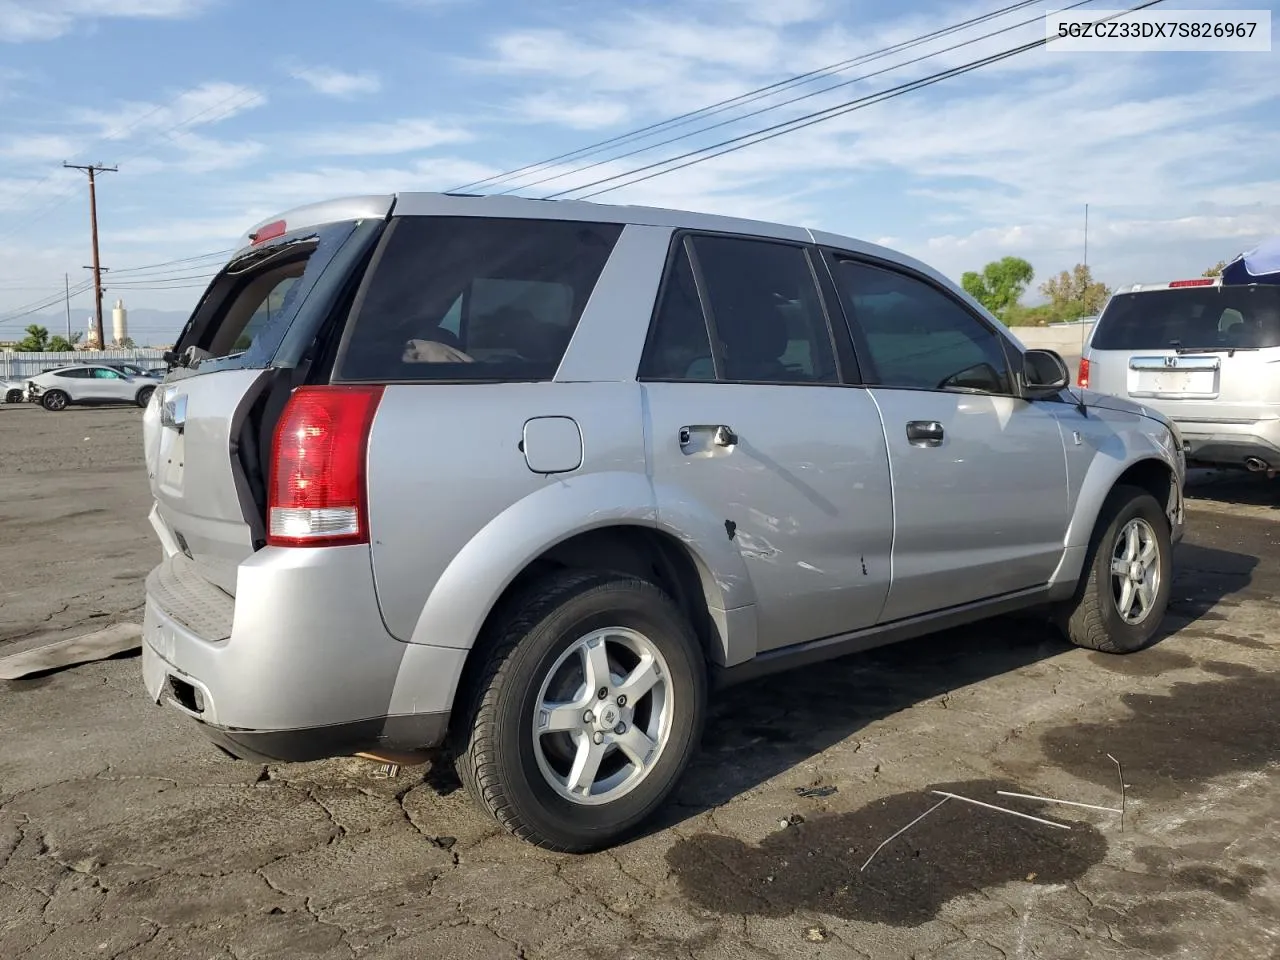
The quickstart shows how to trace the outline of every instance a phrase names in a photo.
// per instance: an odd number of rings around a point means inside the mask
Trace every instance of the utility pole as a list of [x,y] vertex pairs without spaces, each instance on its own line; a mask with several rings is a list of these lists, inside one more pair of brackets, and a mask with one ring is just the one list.
[[65,303],[67,330],[67,340],[70,342],[72,332],[71,327],[72,322],[71,317],[70,297],[69,286],[69,274],[64,273],[65,297]]
[[96,323],[96,330],[94,334],[97,339],[97,349],[102,350],[107,349],[103,337],[101,307],[102,295],[108,288],[100,283],[100,275],[109,273],[110,268],[102,266],[86,265],[83,269],[94,271],[95,283],[95,294],[98,310],[95,318],[89,318]]
[[64,162],[64,168],[80,170],[88,174],[91,215],[92,250],[95,294],[95,331],[100,350],[104,345],[101,274],[99,254],[98,229],[96,205],[96,190],[95,186],[96,174],[102,172],[118,172],[118,167],[107,167],[99,164],[77,165]]

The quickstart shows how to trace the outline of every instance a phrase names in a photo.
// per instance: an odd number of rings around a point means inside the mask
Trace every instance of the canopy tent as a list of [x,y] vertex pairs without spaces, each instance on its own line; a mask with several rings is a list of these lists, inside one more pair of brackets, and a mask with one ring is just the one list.
[[1255,248],[1242,254],[1228,264],[1222,271],[1222,283],[1235,285],[1255,283],[1276,284],[1280,285],[1280,237],[1274,237],[1263,241]]

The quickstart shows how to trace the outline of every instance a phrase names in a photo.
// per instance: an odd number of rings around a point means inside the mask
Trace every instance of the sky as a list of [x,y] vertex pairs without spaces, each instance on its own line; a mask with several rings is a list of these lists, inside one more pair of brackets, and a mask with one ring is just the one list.
[[[863,56],[861,63],[698,120],[474,189],[542,196],[578,187],[570,196],[616,187],[594,200],[673,207],[800,224],[889,245],[924,260],[952,277],[1006,255],[1025,257],[1036,269],[1035,285],[1085,258],[1085,204],[1089,204],[1087,259],[1097,278],[1113,285],[1194,276],[1280,230],[1280,53],[1067,53],[1036,50],[635,185],[624,174],[682,153],[878,92],[1044,36],[1043,11],[1063,3],[1034,5],[893,53],[876,52],[1005,7],[1008,0],[659,0],[621,4],[561,0],[113,0],[0,0],[0,341],[18,335],[33,318],[65,330],[61,302],[18,316],[58,296],[70,274],[73,328],[86,329],[90,253],[87,178],[63,162],[118,165],[98,179],[98,204],[107,306],[123,298],[138,342],[168,342],[226,252],[252,224],[295,205],[349,194],[452,189],[563,155],[791,77]],[[1163,8],[1268,8],[1279,22],[1280,0],[1167,0]]]

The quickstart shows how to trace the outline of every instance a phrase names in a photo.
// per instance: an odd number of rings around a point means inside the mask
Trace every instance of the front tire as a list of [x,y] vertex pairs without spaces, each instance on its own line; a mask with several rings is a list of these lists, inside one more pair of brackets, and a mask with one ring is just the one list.
[[672,600],[652,583],[616,574],[569,572],[551,576],[499,614],[483,639],[482,659],[469,686],[456,734],[455,752],[460,777],[475,799],[515,836],[554,851],[587,852],[609,846],[631,835],[665,801],[687,766],[701,736],[706,710],[706,667],[695,633]]
[[1150,644],[1164,617],[1170,597],[1172,578],[1172,546],[1169,522],[1155,497],[1141,488],[1121,486],[1112,491],[1101,512],[1076,596],[1060,614],[1060,623],[1069,640],[1077,646],[1110,653],[1131,653]]
[[135,398],[137,406],[145,409],[148,405],[151,398],[155,390],[155,386],[145,386],[139,390]]
[[55,412],[65,410],[69,403],[69,395],[60,390],[51,390],[43,394],[40,401],[45,410]]

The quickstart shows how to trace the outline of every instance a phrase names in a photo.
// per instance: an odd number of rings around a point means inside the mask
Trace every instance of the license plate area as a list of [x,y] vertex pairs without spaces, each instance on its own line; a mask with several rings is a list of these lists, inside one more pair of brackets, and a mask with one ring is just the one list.
[[1217,356],[1174,356],[1131,357],[1128,374],[1128,392],[1131,397],[1164,399],[1215,399],[1219,395],[1221,366]]

